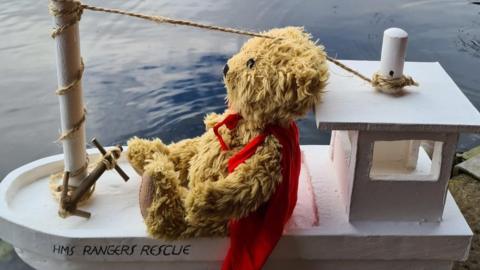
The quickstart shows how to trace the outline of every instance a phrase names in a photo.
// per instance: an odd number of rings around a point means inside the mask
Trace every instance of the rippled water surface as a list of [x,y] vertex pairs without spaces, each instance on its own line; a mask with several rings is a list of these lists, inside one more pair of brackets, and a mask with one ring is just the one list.
[[[247,37],[169,25],[160,25],[136,19],[85,11],[81,23],[81,47],[86,66],[83,85],[86,105],[88,110],[87,137],[96,136],[104,144],[124,143],[130,136],[159,137],[168,142],[201,134],[203,129],[202,119],[205,113],[213,111],[223,112],[225,92],[222,81],[221,70],[227,59],[239,49]],[[356,59],[379,60],[382,32],[389,27],[396,26],[404,28],[410,35],[407,59],[411,61],[439,61],[476,107],[480,108],[480,6],[464,0],[398,1],[369,0],[365,1],[294,1],[262,0],[146,1],[85,1],[90,4],[118,8],[258,31],[289,25],[302,25],[325,45],[328,53],[341,59]],[[58,100],[54,94],[56,79],[54,43],[49,36],[52,24],[47,9],[47,1],[0,0],[0,179],[13,169],[23,164],[61,151],[61,147],[54,142],[59,132]],[[300,123],[302,144],[328,143],[328,135],[315,131],[312,114]],[[0,269],[28,269],[6,248],[0,249]],[[460,148],[468,148],[478,143],[477,136],[469,135],[462,138]]]

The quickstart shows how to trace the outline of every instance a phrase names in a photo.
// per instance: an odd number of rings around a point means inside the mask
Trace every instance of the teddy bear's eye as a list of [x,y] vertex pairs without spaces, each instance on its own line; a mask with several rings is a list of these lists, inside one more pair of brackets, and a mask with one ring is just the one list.
[[255,64],[255,60],[252,58],[251,58],[247,61],[246,66],[251,69],[253,68]]

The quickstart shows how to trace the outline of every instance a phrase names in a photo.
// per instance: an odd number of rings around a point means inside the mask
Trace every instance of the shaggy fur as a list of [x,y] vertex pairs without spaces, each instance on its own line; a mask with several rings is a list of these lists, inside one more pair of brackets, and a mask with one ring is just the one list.
[[235,56],[228,61],[229,70],[225,77],[229,107],[239,113],[243,118],[232,131],[222,126],[219,131],[230,150],[223,152],[212,129],[213,125],[226,117],[228,113],[222,115],[210,114],[205,117],[206,132],[202,136],[168,145],[163,144],[159,139],[151,141],[136,138],[130,139],[127,157],[137,172],[152,180],[155,192],[151,205],[146,212],[145,220],[149,233],[155,237],[165,239],[176,239],[203,236],[223,236],[227,234],[227,224],[229,220],[241,218],[256,210],[271,197],[281,180],[281,151],[279,142],[270,135],[251,157],[229,174],[227,170],[228,160],[256,136],[262,133],[266,124],[276,124],[283,125],[306,114],[320,98],[328,77],[328,68],[326,62],[326,55],[322,47],[316,46],[302,28],[289,27],[280,29],[274,29],[266,33],[275,39],[255,38],[250,39]]

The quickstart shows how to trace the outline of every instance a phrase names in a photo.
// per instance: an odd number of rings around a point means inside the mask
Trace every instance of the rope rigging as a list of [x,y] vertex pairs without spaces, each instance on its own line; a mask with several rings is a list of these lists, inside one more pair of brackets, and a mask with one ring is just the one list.
[[[159,23],[163,23],[193,27],[210,30],[249,36],[273,39],[273,37],[259,33],[212,25],[203,24],[186,20],[173,19],[161,16],[138,13],[115,9],[100,7],[84,4],[78,0],[50,0],[49,9],[51,15],[57,17],[63,17],[68,18],[63,24],[56,27],[51,34],[52,38],[55,38],[70,27],[80,21],[84,10],[108,13],[128,16]],[[347,66],[334,58],[327,56],[327,60],[337,66],[370,84],[377,89],[383,89],[393,93],[395,89],[400,89],[409,86],[418,86],[418,84],[412,77],[404,75],[399,78],[392,78],[381,74],[377,72],[373,74],[372,78],[369,78],[357,71]],[[72,82],[65,86],[59,87],[56,91],[56,95],[64,95],[75,87],[81,80],[84,68],[83,60],[81,64],[77,77]],[[85,114],[71,129],[64,132],[58,140],[62,140],[69,137],[78,130],[85,121]]]

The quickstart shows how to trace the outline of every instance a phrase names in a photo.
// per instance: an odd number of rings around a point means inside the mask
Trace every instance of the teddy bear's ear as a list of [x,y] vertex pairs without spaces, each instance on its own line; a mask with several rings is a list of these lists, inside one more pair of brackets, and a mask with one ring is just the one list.
[[328,79],[328,66],[326,62],[326,55],[322,47],[315,46],[312,41],[308,46],[301,48],[302,53],[290,61],[291,66],[290,73],[292,75],[291,88],[295,95],[297,104],[296,109],[299,116],[308,112],[315,103],[319,102]]
[[294,72],[295,79],[294,83],[296,90],[297,94],[300,99],[305,98],[311,96],[316,96],[323,92],[323,88],[325,87],[328,76],[328,70],[326,64],[320,65],[297,65],[296,69]]
[[[275,90],[274,100],[278,103],[279,107],[285,108],[281,114],[290,118],[297,118],[303,116],[312,108],[315,103],[320,101],[322,93],[328,78],[328,68],[326,60],[326,54],[322,46],[318,46],[313,42],[310,34],[304,31],[303,27],[286,27],[284,28],[273,29],[266,33],[275,39],[265,40],[265,57],[271,65],[271,72],[277,75],[270,78],[270,83],[263,83],[265,88],[272,86],[272,90]],[[271,93],[265,89],[265,93]],[[271,74],[267,74],[266,78]]]

